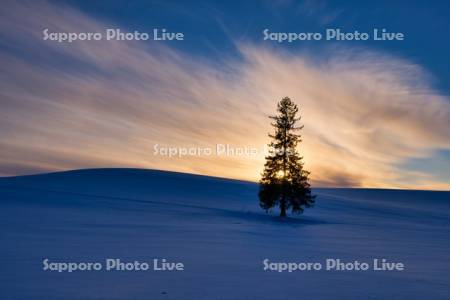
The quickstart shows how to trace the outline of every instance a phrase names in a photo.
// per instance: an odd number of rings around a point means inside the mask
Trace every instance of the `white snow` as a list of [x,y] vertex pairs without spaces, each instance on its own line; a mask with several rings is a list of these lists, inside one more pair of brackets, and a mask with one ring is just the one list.
[[[223,179],[168,172],[131,169],[94,169],[0,179],[0,299],[450,299],[450,192],[347,189],[316,189],[317,205],[302,214],[281,222],[277,212],[268,215],[258,207],[257,184]],[[118,258],[124,261],[151,261],[155,258],[184,263],[184,271],[113,271],[79,271],[70,273],[43,271],[44,258],[57,262],[103,262],[107,258]],[[274,262],[323,262],[329,257],[349,261],[371,262],[375,258],[404,263],[405,271],[307,271],[285,272],[263,271],[263,262],[266,258]]]

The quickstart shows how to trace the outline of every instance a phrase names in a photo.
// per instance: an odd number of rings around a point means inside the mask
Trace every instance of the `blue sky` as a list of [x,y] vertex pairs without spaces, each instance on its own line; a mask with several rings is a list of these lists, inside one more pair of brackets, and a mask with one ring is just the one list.
[[[450,61],[447,56],[450,51],[450,42],[448,36],[450,32],[450,3],[446,1],[375,1],[291,1],[287,0],[273,1],[124,1],[70,1],[66,2],[93,16],[110,20],[127,28],[150,32],[154,28],[167,28],[168,30],[185,32],[186,41],[173,43],[175,47],[198,55],[215,58],[225,55],[238,55],[233,43],[240,40],[270,44],[296,51],[300,50],[309,52],[326,51],[331,47],[345,46],[368,48],[386,51],[393,55],[403,57],[425,67],[435,77],[433,83],[447,95],[450,91]],[[391,32],[404,32],[407,38],[403,41],[348,41],[344,42],[310,41],[279,45],[271,41],[262,41],[262,30],[266,28],[274,32],[311,32],[322,31],[327,28],[340,28],[348,33],[357,30],[363,32],[370,32],[375,28],[385,28]]]
[[[270,129],[266,116],[273,114],[277,101],[287,95],[300,105],[305,127],[301,150],[314,185],[438,189],[450,189],[450,62],[449,58],[450,4],[446,1],[391,1],[368,3],[359,1],[19,1],[6,1],[0,12],[0,69],[3,79],[0,85],[2,107],[0,123],[0,174],[6,176],[91,167],[145,167],[258,181],[264,160],[263,153],[253,157],[200,156],[170,158],[152,154],[155,145],[209,147],[219,144],[261,147],[268,142],[267,133]],[[151,32],[155,28],[184,33],[184,41],[77,41],[69,44],[42,40],[42,31],[46,28],[55,32],[80,32],[119,28],[125,31]],[[262,31],[267,28],[272,32],[323,32],[328,28],[339,28],[345,32],[372,32],[374,28],[404,33],[404,41],[298,41],[293,43],[264,41]]]

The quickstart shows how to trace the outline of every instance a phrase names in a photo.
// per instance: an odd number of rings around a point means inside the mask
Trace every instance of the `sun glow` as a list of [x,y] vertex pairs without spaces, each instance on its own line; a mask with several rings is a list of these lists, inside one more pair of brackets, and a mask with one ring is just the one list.
[[279,170],[276,174],[277,178],[281,179],[285,177],[285,172],[283,170]]

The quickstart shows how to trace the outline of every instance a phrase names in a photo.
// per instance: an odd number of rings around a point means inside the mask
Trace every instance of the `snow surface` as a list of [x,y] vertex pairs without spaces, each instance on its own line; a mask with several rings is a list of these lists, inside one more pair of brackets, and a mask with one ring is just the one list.
[[[450,299],[450,192],[350,189],[316,189],[317,205],[303,214],[285,221],[279,219],[276,212],[269,216],[258,207],[257,185],[252,183],[170,172],[132,169],[94,169],[0,179],[0,299]],[[102,261],[106,258],[119,258],[123,261],[150,261],[156,257],[185,263],[185,272],[160,272],[150,271],[122,272],[100,271],[65,273],[44,271],[42,261],[45,257],[56,262]],[[277,262],[323,262],[328,258],[339,258],[344,261],[370,262],[376,257],[406,264],[406,271],[324,271],[282,272],[264,271],[262,261],[267,258]]]

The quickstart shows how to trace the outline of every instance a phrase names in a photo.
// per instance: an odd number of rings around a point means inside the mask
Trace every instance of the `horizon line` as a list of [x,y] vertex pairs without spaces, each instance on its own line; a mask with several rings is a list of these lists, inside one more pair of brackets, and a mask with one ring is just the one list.
[[[26,174],[22,175],[0,176],[0,180],[4,179],[21,178],[23,177],[40,176],[48,175],[81,171],[120,170],[126,170],[149,171],[153,171],[165,173],[171,173],[176,174],[210,178],[215,179],[231,181],[254,184],[259,184],[259,182],[249,180],[232,178],[201,174],[197,173],[193,173],[169,170],[148,168],[124,167],[100,167],[96,168],[86,168],[72,169],[52,171],[46,171],[38,173]],[[450,192],[450,190],[426,189],[405,188],[385,187],[361,187],[347,186],[343,187],[333,186],[311,186],[312,189],[341,189],[364,190],[378,190],[411,191],[436,192]]]

